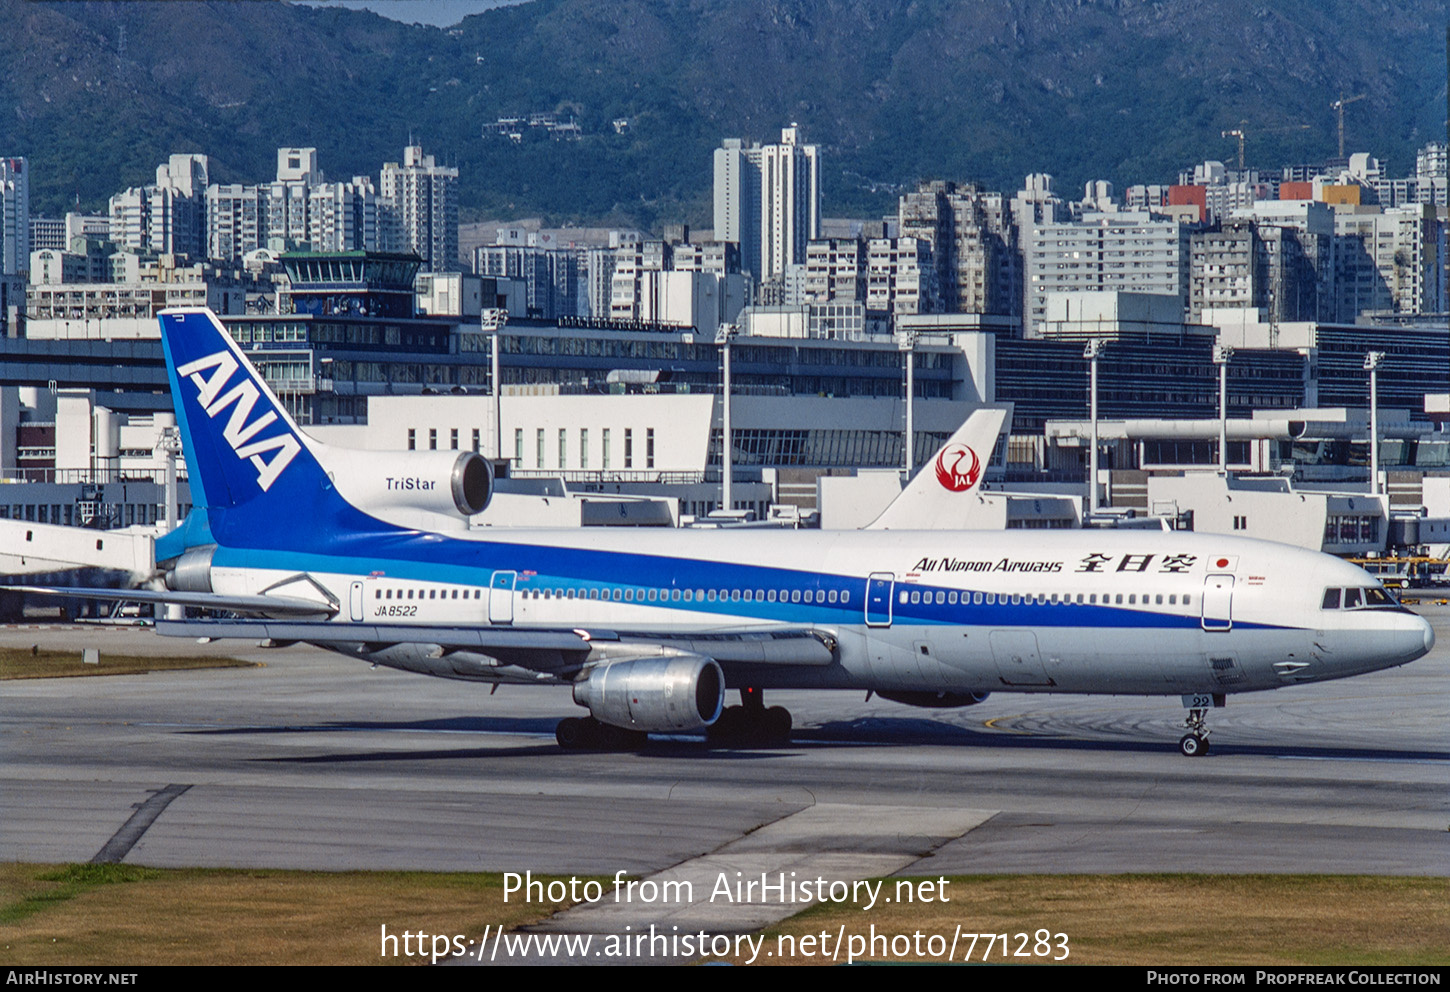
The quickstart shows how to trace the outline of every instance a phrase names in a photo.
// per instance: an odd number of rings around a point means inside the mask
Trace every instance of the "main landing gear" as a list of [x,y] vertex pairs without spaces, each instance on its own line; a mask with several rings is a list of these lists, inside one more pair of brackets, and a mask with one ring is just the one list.
[[789,710],[778,706],[765,708],[761,689],[743,686],[740,690],[742,705],[726,707],[714,724],[707,729],[706,736],[709,743],[722,746],[777,746],[789,743],[793,723]]

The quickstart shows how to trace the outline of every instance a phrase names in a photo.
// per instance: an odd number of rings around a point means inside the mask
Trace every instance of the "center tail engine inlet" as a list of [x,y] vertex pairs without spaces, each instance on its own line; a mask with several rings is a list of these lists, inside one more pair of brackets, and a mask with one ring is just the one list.
[[725,680],[719,665],[712,659],[698,655],[684,654],[607,663],[591,669],[586,677],[574,685],[574,701],[590,710],[590,720],[572,718],[561,723],[558,733],[561,745],[572,746],[588,743],[588,737],[611,734],[611,728],[637,735],[696,731],[709,727],[719,718],[723,708]]
[[491,464],[474,451],[369,451],[317,445],[314,452],[341,496],[358,508],[381,519],[406,526],[456,530],[467,529],[469,518],[485,510],[493,496],[494,476]]

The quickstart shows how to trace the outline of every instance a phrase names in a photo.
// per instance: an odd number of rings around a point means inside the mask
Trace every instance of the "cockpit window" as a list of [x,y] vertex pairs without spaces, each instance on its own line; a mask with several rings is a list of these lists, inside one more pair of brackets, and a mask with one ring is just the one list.
[[1382,587],[1329,588],[1325,590],[1321,608],[1327,610],[1383,609],[1405,611],[1395,598]]
[[1370,588],[1365,590],[1365,594],[1366,606],[1371,608],[1382,607],[1394,607],[1398,605],[1392,597],[1383,588]]

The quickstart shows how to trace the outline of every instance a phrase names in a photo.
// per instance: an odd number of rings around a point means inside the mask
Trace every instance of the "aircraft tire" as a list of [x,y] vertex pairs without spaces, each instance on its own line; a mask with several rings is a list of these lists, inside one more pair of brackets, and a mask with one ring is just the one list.
[[556,741],[560,747],[566,750],[578,750],[585,746],[585,739],[587,735],[585,722],[583,719],[571,717],[560,720],[556,727]]
[[773,744],[785,744],[789,742],[793,723],[790,712],[783,707],[773,706],[765,711],[763,723],[764,736]]
[[1182,754],[1189,757],[1197,757],[1205,755],[1208,751],[1209,747],[1207,740],[1194,734],[1186,734],[1179,740],[1179,747]]

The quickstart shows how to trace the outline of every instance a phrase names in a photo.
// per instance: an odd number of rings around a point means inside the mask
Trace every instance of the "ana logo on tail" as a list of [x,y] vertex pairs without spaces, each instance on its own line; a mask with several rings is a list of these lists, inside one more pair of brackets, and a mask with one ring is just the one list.
[[[972,448],[963,444],[953,444],[942,449],[935,462],[935,473],[940,484],[950,492],[963,492],[975,485],[981,474],[980,460]],[[969,460],[969,465],[963,470],[963,462]]]
[[[270,410],[248,423],[248,419],[261,395],[257,385],[245,376],[235,387],[223,393],[239,366],[234,356],[225,350],[192,361],[176,369],[179,379],[189,377],[197,390],[197,400],[209,418],[214,418],[228,405],[234,405],[223,432],[224,438],[240,459],[250,460],[257,471],[257,483],[266,492],[300,450],[300,444],[289,432],[255,441],[252,440],[260,431],[277,420],[277,414]],[[262,457],[267,452],[275,452],[269,460]],[[202,372],[215,369],[208,378]]]

